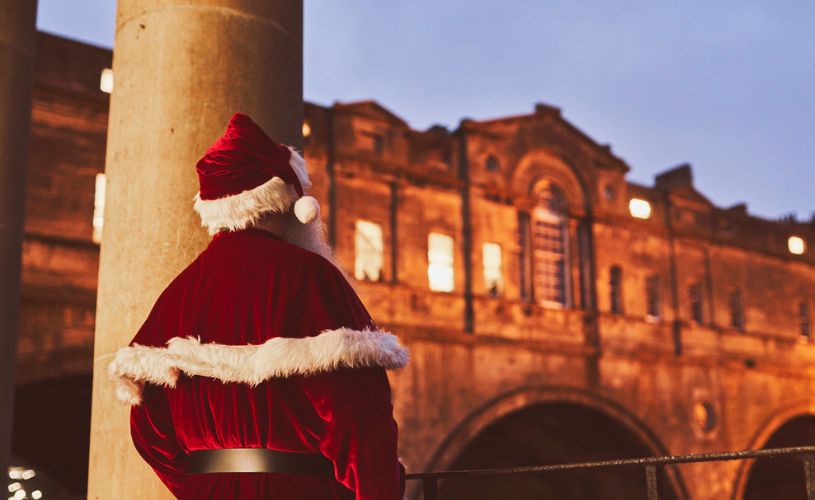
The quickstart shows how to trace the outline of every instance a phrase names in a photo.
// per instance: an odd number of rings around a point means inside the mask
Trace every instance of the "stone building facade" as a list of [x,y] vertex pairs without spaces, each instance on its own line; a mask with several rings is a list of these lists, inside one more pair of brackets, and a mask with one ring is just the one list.
[[[305,106],[305,154],[339,264],[358,280],[355,285],[379,325],[399,335],[412,351],[412,364],[391,376],[403,458],[411,471],[565,462],[604,458],[744,449],[815,442],[815,354],[811,322],[815,300],[815,247],[815,223],[759,219],[742,207],[718,208],[695,188],[688,164],[658,175],[652,187],[627,182],[628,164],[564,119],[557,108],[539,103],[530,114],[485,121],[463,120],[453,132],[438,126],[420,132],[374,101]],[[81,490],[83,432],[66,437],[65,427],[87,429],[91,369],[105,363],[92,357],[98,246],[93,239],[95,188],[103,170],[108,96],[99,90],[100,75],[110,64],[110,51],[40,34],[35,80],[23,278],[24,294],[18,357],[15,450],[19,457],[44,468],[75,493]],[[803,491],[803,473],[795,462],[724,462],[681,466],[664,472],[666,497],[695,499],[795,497]],[[639,498],[645,494],[640,470],[442,483],[442,498]],[[46,401],[61,397],[73,400],[76,414],[61,419],[48,414]],[[47,439],[69,439],[64,457],[43,449]]]

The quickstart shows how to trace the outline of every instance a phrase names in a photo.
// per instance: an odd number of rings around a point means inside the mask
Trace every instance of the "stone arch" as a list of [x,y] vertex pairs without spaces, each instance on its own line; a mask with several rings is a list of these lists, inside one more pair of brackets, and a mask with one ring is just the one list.
[[[20,460],[16,465],[23,465],[35,469],[39,476],[47,478],[58,490],[71,495],[82,495],[86,492],[90,422],[92,378],[90,373],[41,379],[33,382],[17,385],[15,393],[14,426],[12,449],[15,459]],[[56,408],[59,413],[58,419],[53,415]]]
[[[755,433],[744,446],[744,449],[760,449],[766,446],[772,437],[788,423],[800,417],[815,417],[815,400],[801,400],[786,405],[774,411],[764,420]],[[736,476],[732,499],[737,500],[744,498],[750,474],[756,462],[755,460],[745,460],[740,462]]]
[[542,181],[550,182],[558,187],[564,194],[570,212],[580,214],[589,213],[591,209],[590,191],[587,183],[574,168],[557,156],[554,152],[544,149],[540,149],[529,152],[521,158],[513,172],[511,182],[511,188],[513,192],[526,197],[532,197]]
[[[513,414],[532,407],[556,404],[570,404],[591,410],[614,421],[641,441],[651,455],[669,455],[668,449],[643,421],[619,403],[584,390],[575,388],[536,386],[523,387],[501,395],[489,401],[465,417],[445,437],[429,460],[425,470],[448,470],[471,442],[490,426]],[[678,499],[688,499],[688,494],[679,469],[669,469],[667,476],[671,487]]]

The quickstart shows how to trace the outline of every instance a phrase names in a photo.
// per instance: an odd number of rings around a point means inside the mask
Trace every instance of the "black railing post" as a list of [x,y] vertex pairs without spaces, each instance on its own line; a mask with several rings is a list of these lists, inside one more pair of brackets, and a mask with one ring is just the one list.
[[648,500],[660,500],[659,485],[658,478],[659,470],[656,465],[645,465],[646,484]]
[[807,500],[815,500],[815,455],[804,455],[802,459],[804,470],[807,495]]
[[438,500],[438,487],[437,478],[433,477],[422,479],[423,489],[423,500]]

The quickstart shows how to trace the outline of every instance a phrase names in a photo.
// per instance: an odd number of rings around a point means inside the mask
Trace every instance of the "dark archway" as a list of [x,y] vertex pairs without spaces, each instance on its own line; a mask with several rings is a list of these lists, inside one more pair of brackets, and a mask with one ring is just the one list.
[[24,464],[50,477],[63,492],[73,495],[85,494],[87,479],[92,379],[90,375],[75,375],[17,386],[15,396],[13,438],[12,445],[14,456],[22,460]]
[[[633,458],[653,455],[653,451],[631,431],[613,418],[598,411],[573,403],[547,403],[528,407],[507,415],[487,427],[475,437],[454,462],[451,469],[466,469],[581,462],[617,458]],[[647,498],[643,469],[636,467],[586,471],[558,472],[534,476],[494,477],[453,479],[440,482],[440,499],[523,499],[584,500],[601,498],[611,500],[634,500]],[[662,479],[664,499],[673,500],[677,497],[668,485],[667,477]]]
[[[791,500],[806,499],[805,479],[801,460],[794,458],[757,459],[749,471],[744,492],[744,500],[757,500],[778,499]],[[815,415],[803,415],[791,419],[775,431],[762,448],[772,448],[811,445],[815,445]]]

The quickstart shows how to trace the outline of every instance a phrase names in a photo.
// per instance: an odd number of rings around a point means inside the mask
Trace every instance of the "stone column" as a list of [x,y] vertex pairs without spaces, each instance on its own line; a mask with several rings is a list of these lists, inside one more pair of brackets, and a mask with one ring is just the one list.
[[10,451],[13,410],[15,361],[20,304],[21,253],[23,233],[25,178],[30,127],[32,79],[36,36],[36,0],[4,2],[0,7],[0,285],[0,398],[0,471],[4,477],[10,458]]
[[107,195],[101,250],[96,324],[88,499],[149,499],[172,498],[134,450],[129,435],[128,408],[116,400],[105,369],[116,349],[127,344],[140,326],[161,291],[204,247],[209,240],[191,206],[198,182],[193,164],[222,132],[233,111],[249,113],[274,139],[297,146],[301,144],[302,106],[302,0],[119,0],[113,63],[114,87],[111,99],[106,163]]

